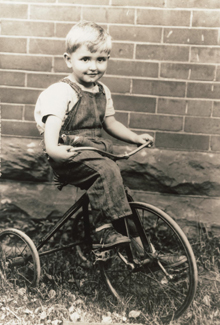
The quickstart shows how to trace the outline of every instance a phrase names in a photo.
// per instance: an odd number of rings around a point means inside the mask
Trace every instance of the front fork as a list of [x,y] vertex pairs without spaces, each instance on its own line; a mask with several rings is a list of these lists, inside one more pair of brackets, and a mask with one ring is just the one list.
[[[132,213],[132,220],[134,223],[139,237],[140,237],[144,250],[144,256],[145,260],[147,258],[146,253],[147,251],[151,253],[150,254],[154,254],[155,250],[155,249],[152,244],[149,237],[148,237],[143,228],[143,227],[139,213],[135,210],[133,210]],[[125,190],[127,197],[128,202],[134,202],[134,201],[131,195],[130,189],[126,187]],[[127,235],[130,239],[132,237],[130,234],[129,227],[129,223],[125,217],[125,226]],[[132,245],[130,243],[130,247],[131,253],[133,250]],[[133,258],[134,256],[134,251],[132,254]],[[149,257],[149,253],[148,256]]]
[[[130,244],[130,248],[128,252],[127,253],[129,257],[130,261],[134,261],[136,265],[137,264],[139,265],[141,264],[143,266],[151,263],[156,261],[158,265],[159,269],[160,268],[167,278],[172,279],[172,276],[168,274],[168,273],[158,258],[158,254],[154,246],[151,242],[150,238],[144,231],[140,216],[138,212],[139,211],[133,210],[132,213],[132,219],[135,225],[143,246],[144,250],[144,255],[140,262],[135,256],[134,247],[133,249],[132,244]],[[126,193],[128,201],[129,202],[134,202],[129,189],[125,188]],[[129,224],[125,217],[125,224],[126,232],[128,237],[131,238],[131,237],[129,233]],[[120,256],[122,260],[124,260],[120,255],[118,256]],[[133,264],[131,263],[125,263],[128,264]]]

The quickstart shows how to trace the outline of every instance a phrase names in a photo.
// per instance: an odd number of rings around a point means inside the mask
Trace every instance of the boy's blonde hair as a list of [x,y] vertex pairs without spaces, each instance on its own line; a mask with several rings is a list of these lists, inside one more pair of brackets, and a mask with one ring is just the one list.
[[100,26],[93,22],[85,21],[81,21],[74,25],[66,36],[66,53],[72,53],[78,49],[82,45],[86,45],[92,54],[98,50],[105,53],[110,54],[111,48],[112,47],[111,40],[111,36]]

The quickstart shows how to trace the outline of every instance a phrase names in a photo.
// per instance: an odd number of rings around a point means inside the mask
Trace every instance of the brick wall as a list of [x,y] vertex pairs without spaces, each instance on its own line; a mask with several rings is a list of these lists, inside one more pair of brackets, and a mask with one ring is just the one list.
[[65,66],[62,56],[64,49],[64,39],[71,26],[80,19],[93,20],[100,24],[109,31],[113,38],[113,48],[107,72],[103,80],[110,88],[112,92],[118,119],[137,132],[148,132],[155,135],[155,147],[162,148],[216,152],[220,151],[220,0],[48,0],[12,0],[10,1],[0,1],[1,28],[0,41],[0,59],[1,131],[3,136],[38,137],[33,115],[34,105],[41,91],[64,76],[69,72]]

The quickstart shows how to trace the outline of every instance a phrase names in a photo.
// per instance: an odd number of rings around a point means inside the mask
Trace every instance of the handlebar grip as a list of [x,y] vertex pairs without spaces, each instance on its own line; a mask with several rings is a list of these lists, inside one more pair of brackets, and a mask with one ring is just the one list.
[[138,144],[137,146],[138,148],[143,147],[143,148],[146,147],[151,147],[153,143],[153,141],[149,140],[147,141],[143,144]]

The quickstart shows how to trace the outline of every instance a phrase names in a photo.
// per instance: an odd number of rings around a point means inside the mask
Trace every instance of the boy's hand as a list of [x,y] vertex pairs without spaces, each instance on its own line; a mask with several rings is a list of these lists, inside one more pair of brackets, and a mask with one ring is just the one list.
[[46,151],[47,153],[54,161],[62,163],[79,153],[73,151],[74,149],[72,146],[68,145],[60,145],[58,144],[59,138],[59,133],[61,128],[62,122],[62,120],[56,116],[52,115],[49,115],[46,120],[45,125],[45,129],[44,136]]
[[73,157],[79,153],[75,152],[74,153],[74,149],[72,146],[66,145],[59,145],[55,147],[50,149],[50,152],[47,152],[48,154],[54,161],[59,162],[61,163],[66,161],[72,157]]
[[148,141],[152,141],[153,143],[153,137],[148,134],[143,134],[139,135],[129,129],[124,125],[115,119],[114,115],[106,116],[103,126],[106,132],[113,136],[114,137],[123,141],[134,144],[143,144]]
[[153,144],[154,138],[148,134],[140,134],[142,135],[137,135],[136,139],[136,143],[139,144],[143,144],[148,141],[152,141]]

